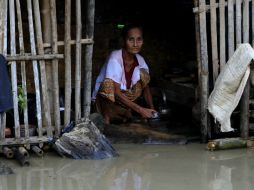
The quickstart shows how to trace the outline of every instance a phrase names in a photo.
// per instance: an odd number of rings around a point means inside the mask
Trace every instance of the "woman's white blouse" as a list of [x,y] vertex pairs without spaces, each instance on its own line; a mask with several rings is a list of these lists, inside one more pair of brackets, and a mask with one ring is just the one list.
[[[97,76],[95,87],[92,94],[92,100],[96,99],[96,96],[100,87],[101,82],[106,78],[112,79],[115,82],[120,84],[121,86],[121,90],[125,90],[127,89],[123,62],[122,53],[122,49],[118,50],[116,50],[112,52],[103,66],[98,77]],[[149,69],[144,59],[141,55],[137,54],[136,53],[136,57],[139,65],[134,69],[131,81],[131,87],[137,83],[140,79],[140,69],[143,68],[147,70],[149,73]]]

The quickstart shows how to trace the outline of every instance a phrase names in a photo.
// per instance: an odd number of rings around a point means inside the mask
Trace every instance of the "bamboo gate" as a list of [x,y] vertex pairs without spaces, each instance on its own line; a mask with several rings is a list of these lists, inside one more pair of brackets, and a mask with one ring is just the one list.
[[[37,0],[28,0],[24,1],[16,0],[0,0],[0,53],[5,56],[11,71],[11,81],[13,97],[14,111],[14,124],[15,138],[5,138],[6,118],[6,113],[0,113],[0,152],[3,152],[6,145],[10,146],[15,145],[24,145],[28,150],[32,144],[42,148],[44,142],[48,142],[55,136],[59,136],[62,126],[69,124],[71,117],[71,106],[72,87],[75,86],[75,120],[88,116],[90,112],[90,108],[93,43],[94,21],[95,0],[87,0],[84,6],[84,1],[78,0],[73,1],[69,0],[65,0],[64,21],[64,41],[59,41],[58,34],[63,31],[58,31],[57,13],[56,0],[44,0],[40,2]],[[29,136],[29,129],[27,99],[27,72],[32,72],[34,89],[36,98],[36,113],[37,122],[36,126],[38,132],[36,136]],[[58,78],[63,74],[58,72],[59,62],[62,59],[65,72],[64,123],[61,123],[60,117],[59,94],[59,83]],[[24,93],[25,105],[22,113],[19,112],[18,101],[18,79],[21,80],[22,89]],[[42,27],[42,20],[49,19],[49,33],[45,35],[45,31]],[[25,42],[24,31],[24,23],[27,23],[29,30],[28,29],[29,40]],[[43,15],[42,9],[39,7],[42,3],[48,5],[48,13]],[[24,122],[25,133],[23,138],[20,133],[21,128],[20,116]],[[75,20],[75,39],[71,39],[71,30]],[[71,4],[75,5],[75,17],[71,18]],[[82,10],[85,14],[85,24],[82,28]],[[75,81],[72,81],[72,66],[75,71]],[[50,72],[47,71],[45,62],[50,63]],[[32,63],[32,71],[27,71],[27,65]],[[52,97],[48,96],[48,88],[52,88]],[[49,86],[49,82],[46,78],[50,76],[53,84]],[[85,45],[85,55],[82,55],[82,45]],[[70,62],[74,53],[75,59],[75,63]],[[75,46],[75,53],[71,52],[72,46]],[[59,53],[60,48],[64,49],[64,53]],[[85,76],[82,83],[81,72]],[[49,35],[50,41],[44,39]],[[51,105],[50,98],[53,99],[53,106]],[[80,94],[85,94],[82,98]],[[20,79],[16,76],[22,76]],[[85,90],[81,93],[81,89]],[[50,109],[53,109],[52,114]],[[81,99],[83,103],[81,106]]]
[[[201,107],[201,129],[202,139],[204,143],[209,138],[211,138],[211,125],[209,115],[207,110],[208,96],[218,75],[220,71],[234,52],[238,44],[243,43],[249,43],[254,47],[254,0],[198,0],[194,0],[195,6],[193,10],[195,14],[196,31],[197,53],[199,73],[199,88]],[[250,84],[248,81],[243,93],[240,104],[240,133],[242,138],[248,138],[249,134],[249,101],[250,97],[249,93],[250,89]]]

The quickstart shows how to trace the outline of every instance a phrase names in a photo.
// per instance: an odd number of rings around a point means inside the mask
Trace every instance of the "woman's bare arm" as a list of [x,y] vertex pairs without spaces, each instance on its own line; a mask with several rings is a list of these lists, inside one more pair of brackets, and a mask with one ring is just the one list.
[[120,84],[119,84],[115,82],[114,81],[115,96],[126,106],[140,114],[141,116],[145,118],[149,118],[153,117],[153,113],[156,112],[154,109],[150,109],[142,107],[135,103],[131,101],[121,92],[120,88]]
[[153,101],[152,96],[150,89],[151,88],[147,85],[144,89],[144,98],[145,98],[147,105],[148,103],[149,108],[154,109]]

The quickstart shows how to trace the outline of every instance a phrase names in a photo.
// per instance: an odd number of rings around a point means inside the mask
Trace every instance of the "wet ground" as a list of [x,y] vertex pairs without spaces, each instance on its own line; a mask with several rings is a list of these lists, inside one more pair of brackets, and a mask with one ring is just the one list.
[[79,190],[174,190],[217,190],[221,189],[226,190],[252,190],[254,185],[254,149],[236,149],[210,152],[205,149],[205,144],[193,143],[185,145],[152,145],[130,144],[117,144],[113,145],[121,156],[112,159],[102,160],[73,160],[66,158],[61,158],[53,152],[48,152],[42,159],[31,154],[30,167],[22,167],[14,160],[8,160],[1,158],[1,163],[12,168],[15,173],[11,175],[0,175],[0,190],[12,190],[16,189],[21,190],[68,190],[72,189]]

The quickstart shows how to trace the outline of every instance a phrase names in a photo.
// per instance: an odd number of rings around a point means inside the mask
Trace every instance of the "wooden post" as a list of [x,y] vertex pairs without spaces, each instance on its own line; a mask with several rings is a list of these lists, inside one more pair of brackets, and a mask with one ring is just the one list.
[[228,0],[228,54],[229,58],[233,55],[235,47],[234,44],[235,40],[234,42],[234,3],[233,1],[235,0]]
[[[11,65],[11,72],[12,86],[13,100],[14,114],[15,132],[15,136],[16,138],[20,138],[20,127],[19,118],[18,101],[17,82],[17,72],[16,63],[14,60]],[[15,55],[16,53],[16,36],[15,17],[15,5],[14,0],[9,0],[10,20],[10,40],[11,46],[10,44],[11,50],[11,55]]]
[[[84,117],[86,118],[88,117],[90,113],[91,99],[91,95],[92,75],[92,62],[93,48],[93,44],[90,44],[86,46],[85,57],[85,70],[84,89],[84,106],[83,104],[84,110]],[[87,3],[87,11],[86,30],[86,37],[89,38],[93,39],[94,33],[94,22],[95,4],[95,0],[88,0]]]
[[[21,72],[22,84],[22,88],[24,95],[24,99],[25,103],[23,112],[24,118],[25,133],[25,137],[28,138],[29,136],[28,120],[28,116],[27,99],[27,93],[26,76],[26,66],[24,61],[21,61]],[[24,46],[23,32],[22,21],[20,5],[20,1],[18,0],[16,0],[16,8],[18,24],[19,38],[19,44],[20,54],[23,55],[24,55],[25,51]]]
[[[59,137],[61,128],[60,130],[61,125],[60,121],[59,96],[59,91],[58,72],[58,60],[54,59],[56,60],[52,60],[53,78],[53,87],[54,105],[54,117],[56,132],[55,130],[55,135]],[[58,40],[57,32],[56,7],[55,0],[50,0],[50,7],[52,32],[52,53],[57,55],[58,51],[57,39]]]
[[81,11],[81,4],[80,0],[76,0],[76,51],[75,76],[75,120],[78,121],[81,117],[81,104],[80,106],[81,98],[80,100],[81,94],[80,96],[81,88],[81,49],[82,47],[80,42],[82,33],[81,34],[82,30]]
[[213,72],[213,84],[214,84],[218,76],[219,71],[218,58],[218,53],[217,36],[217,22],[216,5],[215,7],[216,1],[214,0],[210,0],[211,12],[211,17],[210,15],[211,23],[211,41],[212,49],[211,47],[212,54]]
[[[47,135],[48,137],[52,137],[52,129],[50,111],[49,101],[47,89],[46,69],[45,66],[45,62],[46,61],[42,60],[40,62],[40,69],[41,83],[43,106],[45,114],[45,118],[47,130]],[[35,26],[36,32],[37,46],[38,52],[41,56],[42,55],[44,54],[44,50],[42,36],[41,23],[40,14],[39,1],[37,0],[33,0],[33,4],[35,19]]]
[[[206,12],[204,11],[199,13],[200,25],[200,34],[201,54],[201,84],[200,94],[201,96],[201,126],[202,142],[206,142],[209,134],[210,134],[210,130],[208,128],[208,113],[207,108],[209,91],[208,84],[209,73],[208,68],[208,59],[207,44],[207,40],[206,21]],[[205,0],[199,0],[199,5],[200,9],[204,10],[206,5]]]
[[225,39],[225,0],[219,0],[219,5],[220,21],[220,70],[222,70],[224,65],[225,65],[226,61],[226,56]]
[[71,25],[71,0],[65,0],[65,35],[64,39],[65,43],[64,49],[65,59],[65,102],[64,121],[64,126],[66,126],[70,121],[71,102],[71,94],[72,90],[71,79],[71,47],[70,43],[71,37],[71,29],[70,31]]
[[[241,113],[240,116],[240,125],[241,137],[244,138],[248,138],[249,134],[249,103],[250,93],[249,95],[250,89],[250,81],[248,80],[245,87],[244,91],[242,95],[240,106]],[[249,0],[243,0],[243,42],[245,43],[249,43]]]
[[[36,109],[37,123],[39,132],[38,133],[39,137],[42,137],[42,119],[41,112],[40,89],[38,88],[40,85],[39,81],[39,77],[38,66],[37,61],[34,60],[32,61],[33,65],[34,81],[35,85],[36,103]],[[36,55],[35,39],[34,32],[33,18],[32,9],[32,5],[31,0],[27,0],[28,19],[29,23],[30,42],[31,47],[31,51],[32,55]]]

